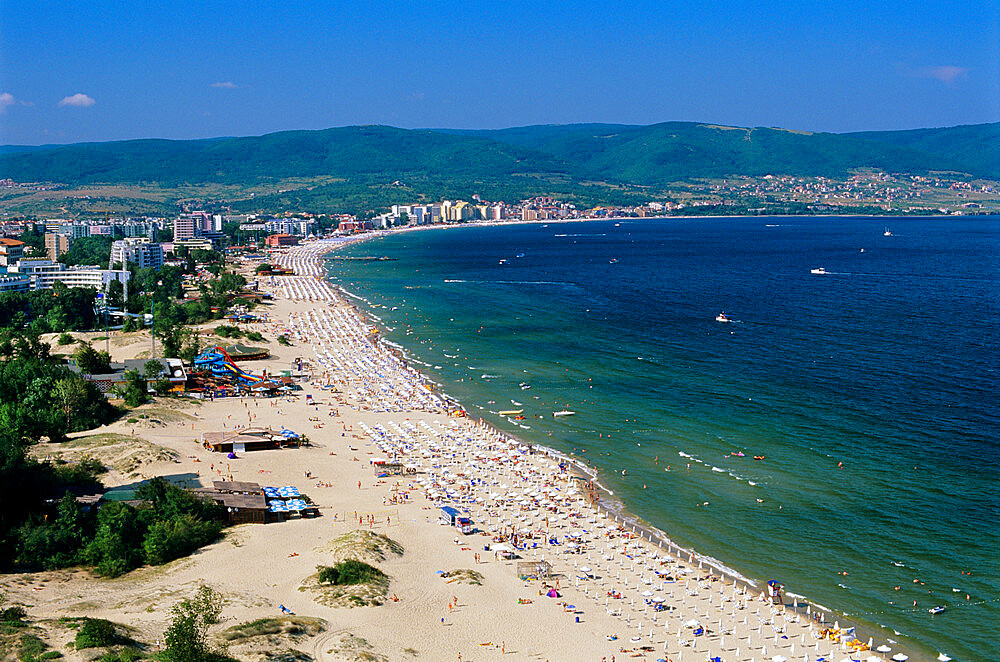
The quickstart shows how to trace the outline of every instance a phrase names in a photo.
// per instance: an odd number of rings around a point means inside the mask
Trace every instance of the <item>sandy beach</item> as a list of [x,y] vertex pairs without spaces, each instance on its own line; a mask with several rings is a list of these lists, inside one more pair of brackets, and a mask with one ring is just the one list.
[[[455,404],[378,339],[378,333],[321,278],[321,255],[336,245],[312,241],[283,255],[277,262],[295,269],[297,276],[258,278],[260,288],[276,296],[265,308],[270,321],[246,326],[265,335],[270,358],[239,365],[254,374],[277,374],[303,361],[301,389],[281,398],[225,398],[212,401],[158,400],[139,409],[149,416],[74,435],[75,446],[35,448],[37,454],[76,458],[91,453],[114,467],[105,482],[116,486],[155,476],[186,477],[207,487],[222,479],[296,487],[319,508],[320,517],[230,527],[220,541],[164,566],[142,568],[112,581],[77,570],[0,576],[0,588],[11,602],[27,604],[30,618],[43,625],[47,642],[70,659],[86,659],[66,646],[73,634],[55,620],[64,616],[96,616],[136,627],[136,639],[153,643],[162,638],[172,605],[204,583],[225,596],[224,622],[212,632],[257,619],[282,616],[281,605],[299,617],[325,620],[323,632],[242,639],[232,643],[230,654],[241,659],[271,659],[278,651],[297,650],[317,660],[610,660],[641,659],[751,661],[888,660],[900,651],[853,650],[847,643],[855,638],[827,619],[770,602],[760,586],[749,587],[619,520],[592,502],[587,477],[562,456],[529,445],[457,413]],[[344,536],[388,536],[399,548],[378,541],[361,554],[390,577],[379,606],[349,606],[315,585],[316,566],[331,565],[344,554]],[[203,448],[201,434],[247,426],[291,429],[310,438],[309,447],[239,453],[236,460]],[[118,361],[148,353],[148,333],[114,337],[112,355]],[[466,535],[440,522],[441,506],[452,505],[471,519],[476,532]],[[551,578],[523,579],[518,574],[545,561],[551,566]],[[381,460],[401,465],[402,474],[379,477],[372,463]],[[277,344],[278,334],[287,334],[292,346]]]

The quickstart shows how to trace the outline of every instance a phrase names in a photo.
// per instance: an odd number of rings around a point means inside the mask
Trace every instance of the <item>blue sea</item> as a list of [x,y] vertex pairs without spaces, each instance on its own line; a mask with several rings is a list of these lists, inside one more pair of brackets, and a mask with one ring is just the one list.
[[[391,256],[394,262],[329,261],[329,275],[425,373],[476,415],[523,438],[572,454],[598,468],[601,482],[629,509],[673,538],[756,580],[778,579],[792,592],[869,624],[924,657],[944,651],[957,660],[1000,660],[1000,406],[1000,218],[757,218],[645,219],[454,228],[401,233],[351,246],[346,254]],[[524,408],[524,421],[501,418],[496,411]],[[926,611],[937,604],[948,610],[934,617]],[[552,412],[566,409],[577,414],[554,419]]]

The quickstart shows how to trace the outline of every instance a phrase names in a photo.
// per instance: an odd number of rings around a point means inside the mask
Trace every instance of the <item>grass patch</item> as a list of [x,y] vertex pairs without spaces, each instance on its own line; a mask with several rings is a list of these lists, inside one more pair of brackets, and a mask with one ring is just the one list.
[[313,593],[314,600],[322,605],[334,608],[344,607],[348,608],[372,606],[378,606],[384,603],[389,583],[388,577],[376,569],[374,569],[381,577],[364,583],[348,584],[341,585],[321,582],[319,572],[307,577],[299,588],[300,591]]
[[373,646],[366,640],[350,633],[346,633],[339,638],[327,652],[330,654],[352,662],[383,662],[387,660],[386,656],[375,651]]
[[390,554],[398,556],[403,555],[403,548],[400,544],[386,536],[365,530],[354,530],[329,541],[326,545],[316,550],[330,554],[335,562],[339,562],[350,559],[373,563],[384,561]]
[[108,649],[102,657],[98,658],[97,662],[135,662],[143,658],[143,653],[137,648],[129,646],[115,650]]
[[318,618],[291,616],[284,617],[266,618],[233,626],[222,632],[220,636],[227,642],[237,642],[252,638],[272,635],[313,636],[326,630],[326,621]]
[[106,466],[110,466],[123,475],[137,474],[140,467],[150,463],[174,461],[179,456],[176,452],[154,444],[140,437],[113,433],[99,433],[76,436],[63,443],[39,445],[33,448],[35,453],[53,456],[57,461],[78,462],[88,459],[95,460]]
[[445,572],[440,575],[444,579],[449,580],[448,583],[458,583],[478,585],[482,585],[483,576],[479,573],[470,569],[457,569]]

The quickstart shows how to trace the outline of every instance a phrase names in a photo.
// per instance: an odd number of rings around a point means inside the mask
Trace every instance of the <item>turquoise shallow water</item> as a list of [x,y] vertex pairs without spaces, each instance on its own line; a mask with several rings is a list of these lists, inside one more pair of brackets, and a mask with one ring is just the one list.
[[[1000,660],[1000,602],[998,437],[1000,286],[1000,218],[891,219],[892,237],[883,237],[886,219],[834,218],[670,219],[474,227],[404,233],[350,247],[353,255],[391,255],[396,262],[328,262],[330,274],[423,370],[474,413],[524,438],[575,454],[599,468],[602,482],[632,510],[673,537],[758,580],[775,578],[820,604],[890,628],[959,660]],[[526,419],[519,426],[494,412],[524,407]],[[949,609],[936,617],[926,611],[939,603]],[[573,417],[552,418],[562,408],[578,412]],[[716,322],[722,310],[735,322]],[[823,266],[829,275],[809,273]]]

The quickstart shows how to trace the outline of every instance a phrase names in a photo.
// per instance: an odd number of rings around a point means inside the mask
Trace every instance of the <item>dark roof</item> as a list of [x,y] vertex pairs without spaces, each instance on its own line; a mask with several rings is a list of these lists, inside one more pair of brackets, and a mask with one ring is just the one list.
[[232,481],[213,481],[213,485],[216,490],[220,492],[247,493],[261,493],[262,489],[259,484],[250,482]]
[[267,510],[268,506],[265,497],[261,494],[250,495],[240,494],[217,494],[212,496],[213,500],[219,503],[225,507],[235,508]]

